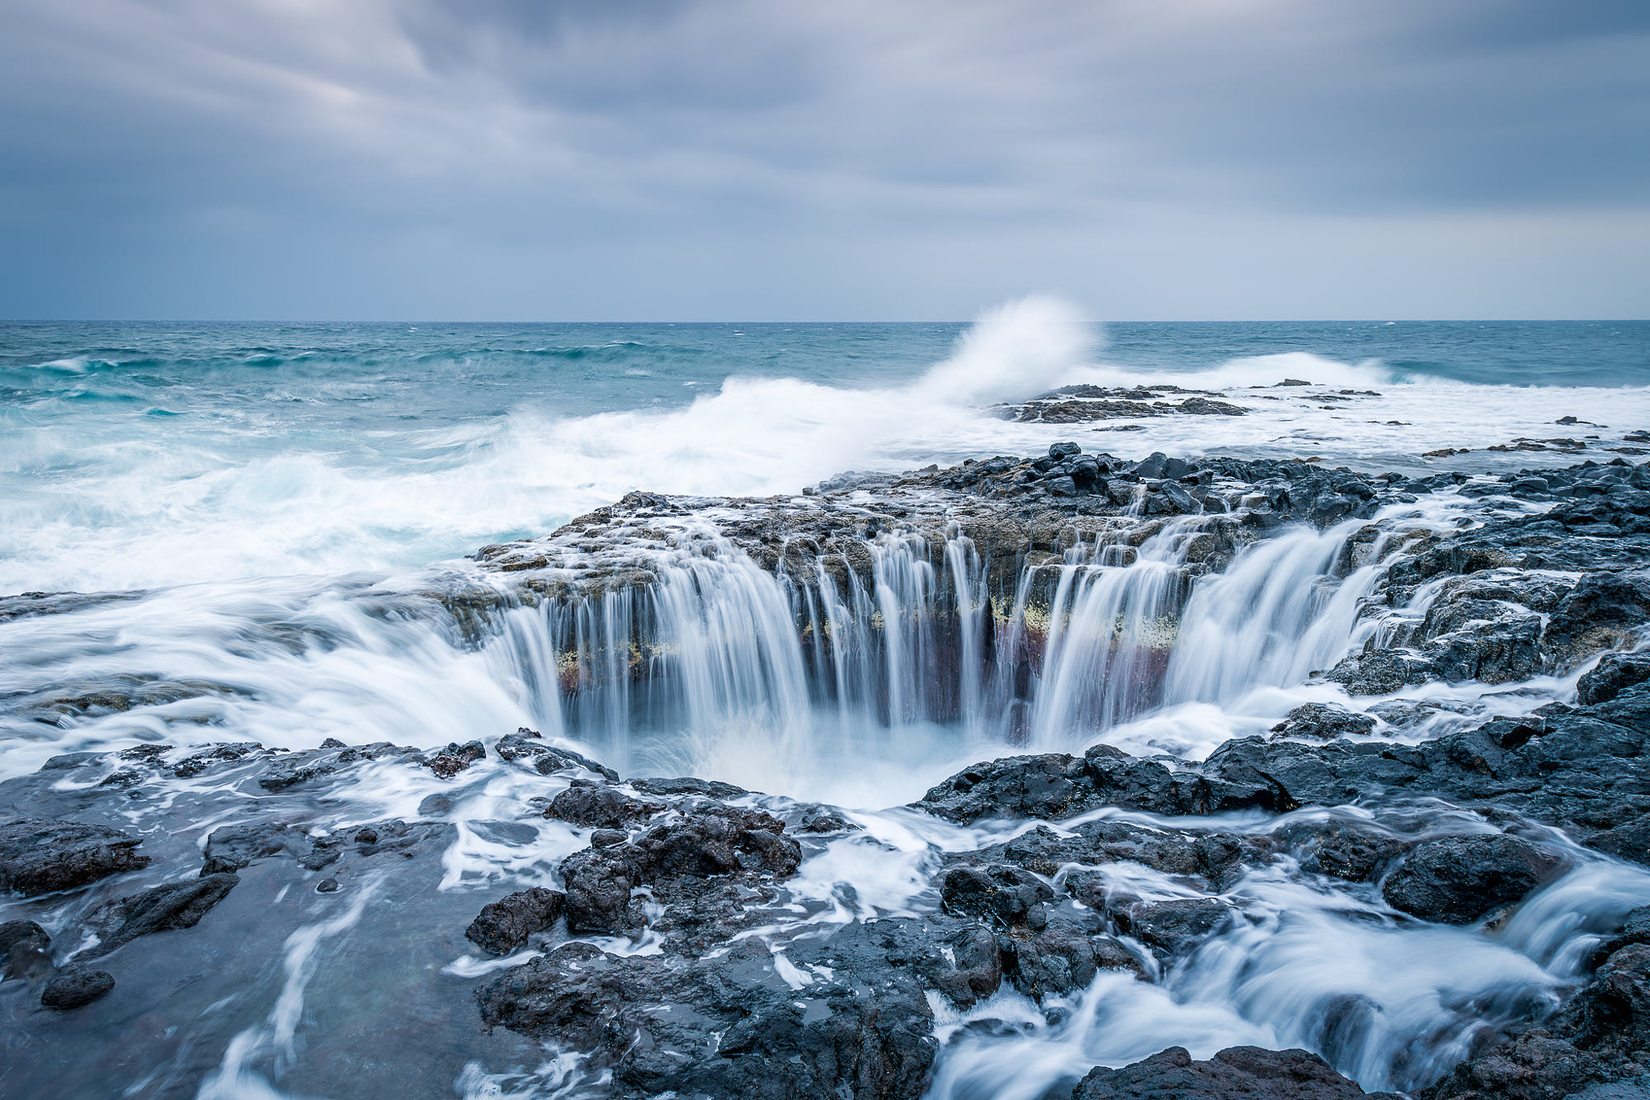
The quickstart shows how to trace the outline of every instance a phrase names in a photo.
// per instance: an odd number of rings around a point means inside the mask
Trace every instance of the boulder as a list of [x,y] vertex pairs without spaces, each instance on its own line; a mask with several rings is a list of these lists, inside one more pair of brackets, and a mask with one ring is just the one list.
[[1332,704],[1310,703],[1295,708],[1289,712],[1284,721],[1272,727],[1274,736],[1302,738],[1317,740],[1332,740],[1339,737],[1370,734],[1376,726],[1374,718]]
[[1458,924],[1472,923],[1502,906],[1515,903],[1554,876],[1561,865],[1556,858],[1515,837],[1504,834],[1471,834],[1436,838],[1415,844],[1382,883],[1382,895],[1393,908],[1425,920]]
[[452,778],[478,761],[485,758],[485,749],[480,741],[473,741],[463,744],[449,743],[445,748],[426,757],[425,764],[440,778]]
[[628,796],[607,785],[575,778],[570,787],[556,796],[543,815],[585,828],[600,829],[620,829],[635,821],[662,811],[665,807],[660,803],[642,801]]
[[40,1000],[45,1007],[64,1011],[78,1008],[97,1000],[106,995],[114,988],[115,980],[108,972],[79,967],[59,971],[44,986]]
[[13,892],[30,897],[81,886],[107,876],[148,866],[149,859],[136,851],[142,839],[106,826],[66,821],[23,819],[0,823],[0,892]]
[[784,834],[785,822],[759,811],[709,805],[690,808],[679,819],[649,828],[630,841],[576,852],[563,861],[561,871],[566,890],[565,911],[570,931],[616,933],[637,929],[648,923],[647,914],[632,893],[645,885],[658,901],[682,904],[680,917],[711,925],[726,919],[725,907],[742,908],[737,898],[719,888],[729,886],[746,887],[792,875],[800,864],[800,847]]
[[493,955],[508,955],[526,945],[531,935],[550,929],[562,912],[566,896],[559,892],[539,886],[513,893],[484,907],[466,930],[466,938]]

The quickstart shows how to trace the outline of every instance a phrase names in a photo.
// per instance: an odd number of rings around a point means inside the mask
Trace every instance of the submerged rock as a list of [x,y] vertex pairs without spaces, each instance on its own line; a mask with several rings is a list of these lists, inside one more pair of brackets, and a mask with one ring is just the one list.
[[0,980],[35,976],[50,969],[50,937],[39,924],[31,920],[15,920],[0,923]]
[[115,981],[112,975],[105,971],[77,967],[60,971],[45,984],[40,997],[41,1003],[46,1007],[58,1010],[70,1010],[82,1007],[108,994],[114,987]]
[[87,922],[98,934],[100,940],[89,956],[105,954],[136,938],[159,932],[193,927],[239,883],[238,875],[230,873],[220,873],[163,885],[106,903],[88,915]]

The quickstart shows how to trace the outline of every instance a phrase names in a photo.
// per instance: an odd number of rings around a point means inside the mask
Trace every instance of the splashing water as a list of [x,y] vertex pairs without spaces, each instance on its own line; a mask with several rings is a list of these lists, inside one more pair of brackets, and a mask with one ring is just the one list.
[[[690,774],[849,807],[860,833],[824,844],[790,884],[820,923],[933,912],[936,854],[993,844],[1032,823],[964,829],[893,806],[975,759],[1107,743],[1196,760],[1230,737],[1263,732],[1300,702],[1351,701],[1312,674],[1423,617],[1436,587],[1393,609],[1371,599],[1393,548],[1408,531],[1468,522],[1477,503],[1443,492],[1326,530],[1287,527],[1207,567],[1208,515],[1167,520],[1139,544],[1099,537],[1057,558],[989,563],[962,527],[931,541],[900,530],[866,535],[850,563],[816,555],[803,570],[769,569],[711,528],[660,551],[640,577],[583,594],[527,594],[457,556],[486,541],[538,533],[630,490],[787,494],[850,466],[881,471],[1039,447],[1079,431],[1087,450],[1312,454],[1413,468],[1423,447],[1496,443],[1549,430],[1556,401],[1608,444],[1650,417],[1650,394],[1627,377],[1590,376],[1535,403],[1518,386],[1389,365],[1372,355],[1277,352],[1273,336],[1174,364],[1097,363],[1099,336],[1067,307],[1037,298],[995,311],[966,333],[945,325],[875,332],[772,328],[739,353],[725,333],[650,329],[647,340],[578,339],[408,359],[398,337],[348,355],[251,353],[235,364],[111,349],[19,355],[15,331],[0,329],[0,589],[69,589],[105,595],[27,598],[0,617],[0,774],[18,775],[67,750],[244,739],[299,749],[328,738],[432,746],[535,726],[633,774]],[[1370,1088],[1415,1088],[1458,1059],[1482,1030],[1535,1014],[1573,985],[1598,937],[1650,891],[1644,874],[1545,838],[1571,870],[1496,927],[1441,928],[1402,921],[1369,889],[1318,880],[1285,863],[1252,872],[1221,894],[1237,915],[1196,954],[1150,984],[1109,972],[1063,1002],[1030,1003],[1012,992],[944,1018],[935,1098],[1041,1096],[1097,1064],[1126,1064],[1177,1041],[1201,1057],[1237,1042],[1310,1046]],[[584,837],[540,821],[525,849],[490,828],[527,794],[487,762],[447,814],[455,836],[430,887],[441,894],[543,882]],[[202,1095],[273,1096],[282,1066],[302,1057],[306,992],[328,945],[348,941],[367,901],[363,890],[341,917],[292,932],[273,1009],[239,1031]],[[1012,424],[981,407],[1066,383],[1187,386],[1220,393],[1245,414],[1091,426]],[[502,1074],[469,1062],[453,1087],[465,1095],[577,1095],[588,1083],[579,1056],[553,1051]],[[328,807],[340,821],[417,815],[436,785],[381,770]],[[1572,695],[1574,673],[1518,685],[1426,685],[1401,694],[1439,693],[1493,715]],[[1132,891],[1185,897],[1189,888],[1128,865],[1092,869]],[[522,960],[468,960],[440,971],[456,981]],[[1165,829],[1277,827],[1232,821],[1147,823]],[[1461,821],[1389,822],[1412,833]],[[657,943],[603,943],[604,948],[645,953]]]

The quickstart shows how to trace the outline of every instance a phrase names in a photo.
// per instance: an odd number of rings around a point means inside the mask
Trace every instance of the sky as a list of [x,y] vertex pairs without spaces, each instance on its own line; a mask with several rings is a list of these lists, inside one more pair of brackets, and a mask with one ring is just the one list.
[[1644,317],[1650,314],[1650,2],[1640,0],[716,0],[6,0],[0,7],[0,317],[173,319],[958,320],[1020,293],[1059,293],[1098,319]]

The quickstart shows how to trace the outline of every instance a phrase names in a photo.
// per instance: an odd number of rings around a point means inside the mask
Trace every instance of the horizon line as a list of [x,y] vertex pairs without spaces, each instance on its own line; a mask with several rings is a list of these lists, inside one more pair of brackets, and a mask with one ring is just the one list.
[[[782,319],[556,319],[318,318],[39,317],[0,318],[0,325],[91,324],[126,325],[170,324],[175,325],[553,325],[738,325],[761,326],[805,325],[972,325],[980,319]],[[1650,322],[1650,316],[1640,317],[1309,317],[1217,318],[1131,318],[1085,319],[1084,323],[1102,325],[1174,324],[1362,324],[1385,325],[1410,324],[1634,324]]]

